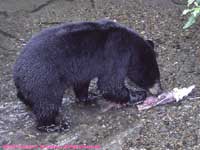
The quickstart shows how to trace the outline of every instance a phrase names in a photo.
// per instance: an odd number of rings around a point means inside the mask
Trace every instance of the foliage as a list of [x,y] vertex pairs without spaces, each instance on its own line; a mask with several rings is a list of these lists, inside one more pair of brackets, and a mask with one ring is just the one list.
[[190,14],[190,15],[187,22],[185,24],[183,28],[183,29],[187,29],[188,28],[195,23],[197,18],[200,14],[200,0],[188,0],[188,5],[187,3],[188,9],[185,9],[182,14],[183,15]]

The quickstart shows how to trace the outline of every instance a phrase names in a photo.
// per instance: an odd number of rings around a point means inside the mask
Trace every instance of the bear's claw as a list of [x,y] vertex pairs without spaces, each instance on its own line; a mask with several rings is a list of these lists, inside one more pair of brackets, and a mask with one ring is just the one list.
[[130,94],[130,99],[129,103],[133,104],[136,103],[144,101],[147,96],[147,93],[144,91],[131,91]]

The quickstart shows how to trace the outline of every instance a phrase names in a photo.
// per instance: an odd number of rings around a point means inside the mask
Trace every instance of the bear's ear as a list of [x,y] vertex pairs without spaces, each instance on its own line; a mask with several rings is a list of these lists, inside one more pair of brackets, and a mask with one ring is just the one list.
[[149,45],[154,49],[154,42],[150,40],[146,40]]

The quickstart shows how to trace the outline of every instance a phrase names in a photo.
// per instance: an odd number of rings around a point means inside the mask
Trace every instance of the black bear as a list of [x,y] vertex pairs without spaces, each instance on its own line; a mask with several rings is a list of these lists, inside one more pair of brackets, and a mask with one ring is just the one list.
[[38,121],[38,129],[44,131],[48,131],[48,129],[56,130],[60,130],[61,126],[56,121],[61,104],[64,92],[66,88],[72,86],[76,96],[80,100],[84,100],[88,98],[88,89],[90,81],[97,76],[98,80],[98,87],[105,99],[119,103],[125,103],[130,101],[130,91],[125,87],[124,82],[125,78],[127,77],[139,86],[149,91],[153,94],[157,94],[161,92],[160,81],[160,74],[156,59],[153,42],[149,40],[145,40],[132,30],[115,22],[107,20],[101,20],[94,22],[84,22],[64,24],[44,30],[30,40],[24,48],[17,60],[14,66],[14,80],[17,90],[17,95],[23,102],[31,107]]

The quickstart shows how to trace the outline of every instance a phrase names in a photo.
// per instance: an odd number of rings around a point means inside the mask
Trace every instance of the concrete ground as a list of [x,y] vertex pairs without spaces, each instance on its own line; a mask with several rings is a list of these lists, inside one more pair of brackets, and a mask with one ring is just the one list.
[[[195,97],[200,97],[200,44],[199,46],[200,37],[198,24],[189,30],[185,31],[181,29],[187,18],[181,16],[181,12],[185,7],[184,0],[147,0],[49,0],[0,0],[0,145],[10,144],[53,145],[77,144],[100,145],[102,150],[183,150],[200,150],[200,99]],[[159,54],[158,61],[161,73],[162,83],[164,88],[169,90],[175,87],[183,87],[195,84],[196,88],[190,96],[193,100],[186,99],[180,103],[161,106],[139,113],[135,107],[130,107],[104,112],[101,111],[103,101],[101,97],[96,97],[101,103],[89,106],[84,106],[80,104],[75,104],[74,93],[70,90],[66,91],[62,112],[63,116],[70,116],[72,123],[70,131],[62,133],[40,133],[35,128],[35,122],[33,114],[16,98],[16,93],[12,78],[12,67],[15,60],[21,49],[32,35],[48,27],[64,22],[97,20],[104,18],[117,19],[117,21],[134,29],[145,38],[154,40],[156,45],[156,50]],[[95,85],[91,84],[91,91],[96,92]]]

